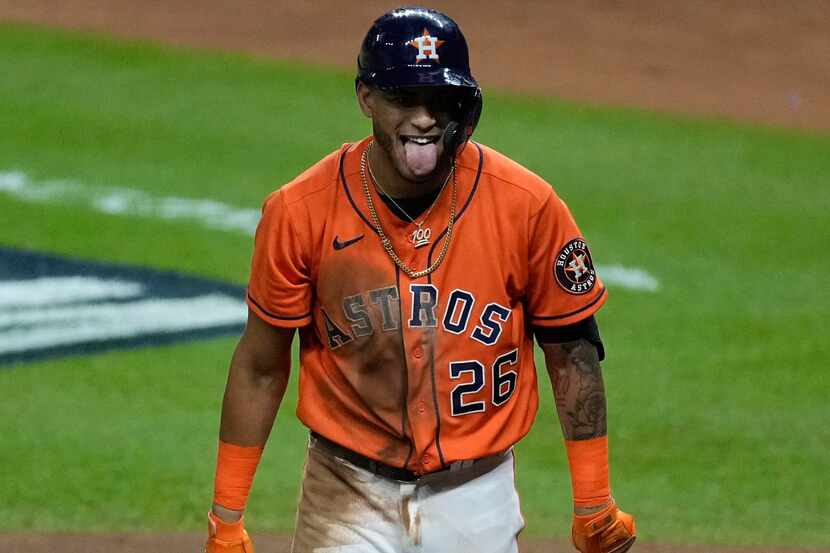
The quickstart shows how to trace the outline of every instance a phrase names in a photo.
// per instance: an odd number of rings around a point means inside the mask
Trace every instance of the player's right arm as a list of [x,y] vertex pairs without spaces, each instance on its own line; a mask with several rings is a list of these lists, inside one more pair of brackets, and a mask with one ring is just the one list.
[[220,440],[244,446],[264,445],[270,433],[274,419],[286,388],[290,373],[291,353],[291,344],[295,328],[281,328],[270,325],[249,310],[246,327],[232,357],[223,403],[220,430]]
[[[232,356],[223,402],[220,427],[220,442],[245,447],[264,447],[270,432],[289,379],[291,344],[294,332],[294,328],[277,328],[265,322],[249,310],[247,325]],[[214,513],[231,522],[238,519],[243,512],[214,502],[213,507]],[[222,494],[228,490],[216,490]]]
[[311,282],[308,226],[301,206],[295,202],[292,210],[287,206],[285,195],[291,183],[270,194],[263,204],[262,216],[257,227],[247,297],[249,311],[247,325],[232,358],[223,402],[213,504],[209,516],[209,538],[205,548],[207,553],[253,553],[251,542],[243,527],[243,513],[256,470],[288,382],[291,362],[291,344],[295,329],[311,324],[312,287]]
[[232,357],[223,402],[220,429],[220,439],[211,522],[211,534],[206,551],[242,551],[243,549],[225,549],[216,545],[225,542],[249,541],[242,528],[241,520],[257,463],[268,438],[285,391],[290,373],[293,328],[279,328],[266,323],[250,310],[246,327]]

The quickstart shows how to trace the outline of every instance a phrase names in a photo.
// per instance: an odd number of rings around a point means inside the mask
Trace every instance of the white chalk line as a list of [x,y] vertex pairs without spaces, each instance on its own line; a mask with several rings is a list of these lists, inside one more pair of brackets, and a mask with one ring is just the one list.
[[260,210],[239,208],[208,199],[195,199],[179,197],[155,197],[141,190],[117,187],[96,187],[69,180],[56,180],[36,182],[22,171],[0,172],[0,192],[21,200],[34,203],[73,203],[103,213],[113,215],[128,215],[171,220],[180,219],[194,220],[209,228],[226,231],[237,231],[253,236],[260,216]]
[[604,283],[610,286],[617,286],[634,290],[650,292],[656,292],[659,288],[659,283],[657,279],[649,273],[643,269],[637,268],[631,268],[619,265],[597,265],[597,272]]
[[[101,213],[115,215],[136,216],[171,220],[182,219],[195,221],[204,226],[215,230],[239,232],[252,236],[255,232],[261,210],[235,207],[215,200],[177,197],[155,197],[141,190],[121,187],[104,187],[88,186],[72,180],[59,180],[35,181],[22,171],[0,172],[0,192],[20,200],[35,203],[73,203]],[[659,280],[644,269],[627,267],[619,265],[598,266],[599,276],[607,286],[655,293],[659,288]]]

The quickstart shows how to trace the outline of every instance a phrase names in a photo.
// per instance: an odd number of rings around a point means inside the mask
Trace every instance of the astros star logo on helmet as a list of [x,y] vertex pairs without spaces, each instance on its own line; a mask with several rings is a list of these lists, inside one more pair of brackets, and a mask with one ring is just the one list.
[[437,52],[438,48],[446,42],[430,35],[428,30],[425,28],[422,35],[408,42],[409,45],[418,49],[418,53],[416,57],[416,64],[426,60],[432,60],[439,62],[439,56]]

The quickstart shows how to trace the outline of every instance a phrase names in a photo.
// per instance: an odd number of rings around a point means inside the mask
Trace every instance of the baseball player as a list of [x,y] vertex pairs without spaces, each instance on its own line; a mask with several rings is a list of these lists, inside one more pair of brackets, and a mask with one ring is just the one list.
[[533,338],[543,347],[568,454],[574,503],[572,542],[583,553],[627,552],[636,537],[633,517],[619,510],[610,492],[604,387],[599,363],[604,353],[594,314],[608,297],[585,240],[564,203],[543,179],[492,149],[470,140],[482,109],[482,94],[469,69],[467,44],[456,23],[441,12],[420,8],[401,8],[379,17],[366,35],[359,54],[356,93],[360,109],[372,122],[372,136],[340,148],[266,198],[256,237],[248,295],[249,321],[233,356],[223,405],[213,505],[209,515],[208,552],[253,552],[242,516],[254,474],[288,381],[294,332],[299,328],[300,364],[298,417],[311,430],[292,546],[293,553],[390,553],[517,552],[517,536],[524,526],[514,482],[513,446],[531,429],[538,403]]

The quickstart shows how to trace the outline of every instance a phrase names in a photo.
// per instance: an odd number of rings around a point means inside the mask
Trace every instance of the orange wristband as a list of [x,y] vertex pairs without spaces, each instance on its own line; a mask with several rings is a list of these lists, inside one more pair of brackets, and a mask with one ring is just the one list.
[[583,440],[566,440],[565,444],[570,468],[574,502],[575,506],[588,507],[599,505],[607,502],[610,498],[610,487],[607,436]]
[[240,446],[224,442],[220,440],[218,452],[215,480],[214,503],[228,509],[237,510],[243,510],[246,503],[257,467],[265,446]]

